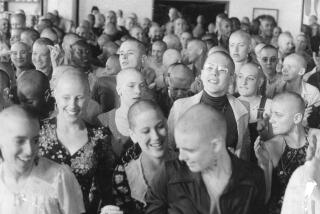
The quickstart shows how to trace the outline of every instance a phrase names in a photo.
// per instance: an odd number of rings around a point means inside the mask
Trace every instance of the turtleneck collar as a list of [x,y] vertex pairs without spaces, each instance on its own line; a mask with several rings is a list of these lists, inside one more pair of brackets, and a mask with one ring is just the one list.
[[210,106],[214,108],[219,111],[224,111],[228,103],[228,100],[227,95],[225,95],[218,97],[213,97],[209,95],[206,91],[203,91],[203,94],[201,98],[200,102]]

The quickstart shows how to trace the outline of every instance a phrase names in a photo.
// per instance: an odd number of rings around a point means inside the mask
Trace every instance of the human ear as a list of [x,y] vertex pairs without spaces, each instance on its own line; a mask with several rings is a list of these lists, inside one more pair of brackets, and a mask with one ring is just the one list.
[[298,74],[301,76],[303,76],[305,73],[306,68],[305,70],[305,68],[301,68]]
[[222,143],[223,145],[222,141],[223,141],[222,137],[217,137],[213,139],[210,141],[210,143],[212,147],[212,149],[214,153],[218,153],[221,149]]
[[296,113],[294,116],[293,120],[295,124],[296,124],[300,123],[303,119],[303,117],[301,113]]
[[129,135],[133,143],[138,143],[136,135],[130,128],[129,130]]

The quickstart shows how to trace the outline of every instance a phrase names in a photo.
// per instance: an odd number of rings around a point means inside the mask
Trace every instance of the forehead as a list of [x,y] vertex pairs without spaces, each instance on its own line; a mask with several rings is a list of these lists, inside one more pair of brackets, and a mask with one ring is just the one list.
[[277,54],[277,50],[273,49],[269,49],[265,48],[266,49],[262,49],[260,53],[261,56],[271,56],[269,55],[276,56]]
[[284,65],[288,65],[300,67],[299,64],[300,66],[300,60],[296,57],[289,57],[291,56],[285,58],[283,63]]
[[230,38],[230,43],[235,42],[240,42],[238,43],[242,42],[248,44],[252,43],[251,42],[251,39],[247,38],[245,35],[238,33],[234,34],[232,34]]
[[131,70],[127,71],[120,76],[122,77],[118,79],[118,84],[123,84],[131,82],[138,83],[144,82],[144,79],[141,73],[133,71],[129,71]]
[[220,54],[215,53],[211,55],[210,55],[205,62],[205,65],[213,64],[217,64],[221,66],[228,67],[229,67],[231,62],[230,61],[228,58]]
[[242,66],[239,72],[240,73],[244,75],[248,75],[249,77],[249,75],[258,76],[258,68],[255,67],[250,65],[246,65]]
[[123,43],[122,43],[120,47],[120,51],[124,51],[133,50],[138,53],[139,51],[138,44],[135,42],[128,41]]
[[11,48],[12,51],[23,50],[28,50],[28,47],[26,45],[19,43],[15,43]]
[[[4,118],[6,120],[6,124],[5,126],[1,125],[1,131],[2,135],[0,136],[6,136],[10,138],[21,137],[34,137],[38,135],[39,129],[39,124],[37,120],[30,119],[25,116],[19,115],[14,116],[12,111],[12,113]],[[14,145],[9,143],[5,146]]]
[[272,21],[268,19],[262,19],[261,22],[261,24],[265,25],[270,24],[272,24]]
[[49,51],[49,47],[48,49],[47,45],[43,44],[35,43],[33,45],[33,50],[42,51],[47,52],[45,51]]
[[[72,92],[76,92],[84,94],[86,90],[86,85],[83,80],[82,82],[79,77],[77,77],[74,75],[63,75],[58,81],[56,84],[56,91],[60,91],[66,94],[72,91]],[[62,90],[59,90],[60,89]]]

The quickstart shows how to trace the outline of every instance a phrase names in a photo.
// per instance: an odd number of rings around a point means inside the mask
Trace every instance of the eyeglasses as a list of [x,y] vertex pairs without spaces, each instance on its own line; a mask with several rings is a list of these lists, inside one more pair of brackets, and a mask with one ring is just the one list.
[[278,62],[277,61],[277,57],[269,57],[271,58],[266,57],[262,57],[261,59],[263,63],[269,63],[267,62],[272,63]]
[[214,63],[207,63],[209,64],[205,64],[203,70],[204,70],[211,73],[212,72],[216,72],[220,75],[223,74],[227,74],[229,72],[228,68],[225,67],[221,65]]

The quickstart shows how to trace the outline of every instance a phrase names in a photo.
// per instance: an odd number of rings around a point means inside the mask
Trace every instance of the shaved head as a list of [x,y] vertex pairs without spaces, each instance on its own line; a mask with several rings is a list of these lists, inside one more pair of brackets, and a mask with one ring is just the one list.
[[31,121],[36,124],[38,129],[40,128],[38,119],[37,115],[33,112],[33,110],[26,106],[18,105],[14,105],[7,108],[6,108],[0,112],[0,121],[6,121],[5,123],[1,122],[0,125],[0,132],[2,137],[8,130],[7,127],[9,126],[13,123],[17,123],[17,121],[19,121],[26,120]]
[[176,63],[180,62],[182,57],[181,58],[181,54],[178,50],[174,49],[168,49],[164,52],[163,57],[163,65],[167,66],[168,67],[173,64]]
[[273,102],[276,103],[283,104],[283,106],[288,106],[287,111],[289,111],[293,113],[294,114],[299,113],[304,114],[305,108],[305,103],[302,97],[298,94],[294,92],[285,92],[283,93],[278,94],[273,98]]
[[[178,121],[175,128],[175,137],[177,132],[184,133],[188,133],[188,135],[206,136],[210,138],[216,138],[220,137],[225,140],[226,138],[226,121],[223,115],[218,111],[209,106],[202,104],[196,104],[186,111],[181,117]],[[201,143],[209,143],[210,141],[206,142]]]
[[129,109],[128,113],[128,117],[129,127],[131,130],[134,129],[136,122],[135,124],[135,119],[140,113],[145,112],[151,110],[156,111],[164,120],[164,116],[159,106],[154,102],[150,100],[143,100],[143,99],[134,103]]
[[245,40],[247,44],[251,44],[251,38],[250,34],[249,34],[246,32],[242,30],[238,30],[234,32],[233,32],[230,37],[230,40],[235,39],[233,38],[239,37]]
[[301,66],[301,68],[305,68],[306,70],[307,64],[307,63],[305,59],[302,55],[294,53],[289,55],[285,58],[286,59],[284,60],[289,59],[296,62],[296,66],[297,65]]
[[137,70],[133,68],[128,68],[130,69],[125,69],[120,71],[117,75],[116,80],[117,84],[117,88],[119,85],[121,88],[122,83],[126,80],[129,75],[132,75],[139,76],[144,79],[143,75],[142,74],[142,73]]

